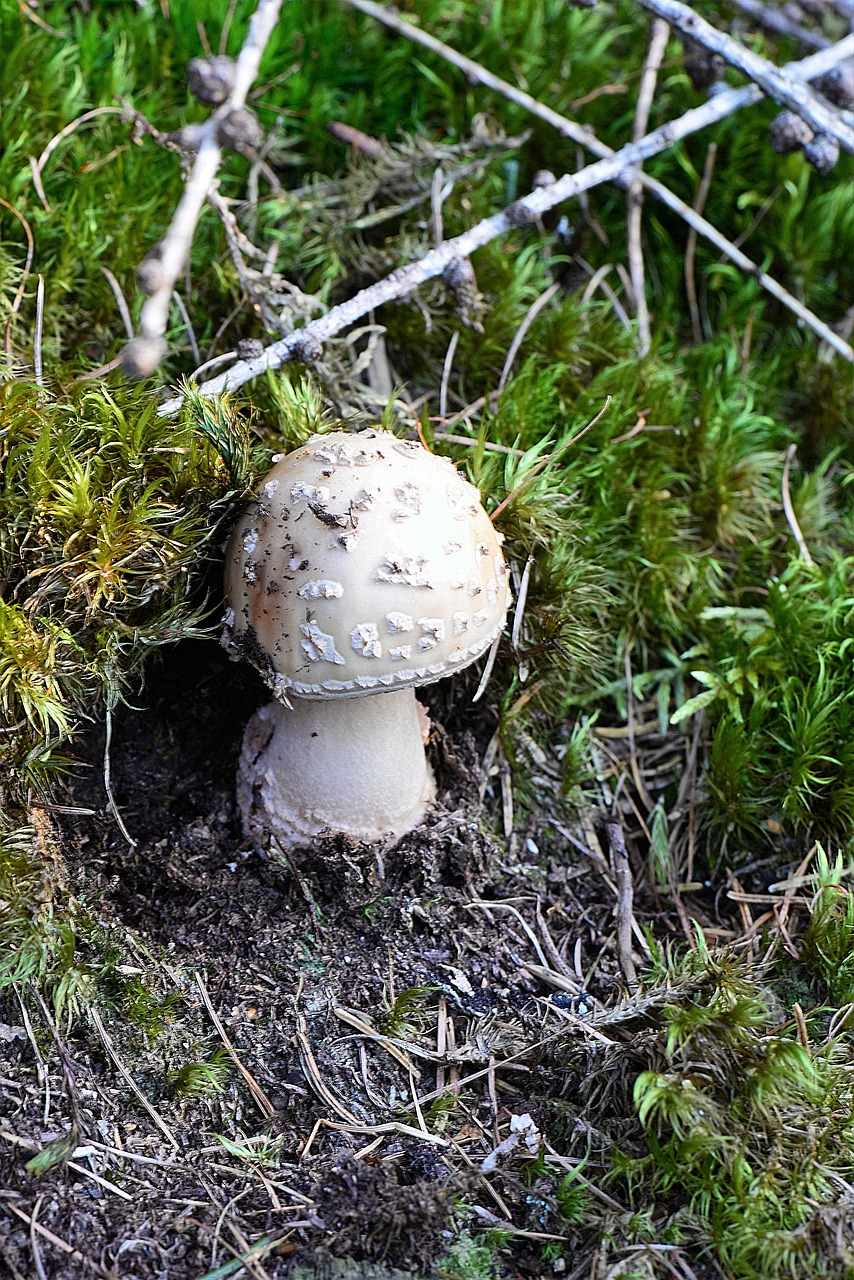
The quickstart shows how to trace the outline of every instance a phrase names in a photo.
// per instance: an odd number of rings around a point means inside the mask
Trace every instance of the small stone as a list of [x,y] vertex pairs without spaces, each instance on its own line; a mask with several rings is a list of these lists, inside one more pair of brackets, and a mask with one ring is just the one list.
[[217,134],[220,144],[239,151],[249,148],[257,149],[263,141],[264,134],[260,121],[253,111],[245,107],[231,111],[219,122]]
[[197,100],[207,105],[219,105],[227,99],[233,90],[235,75],[235,62],[229,57],[220,55],[207,58],[193,58],[188,65],[186,75],[190,91]]
[[769,132],[772,148],[776,154],[788,154],[804,147],[809,143],[813,136],[813,132],[809,125],[792,111],[786,110],[777,115],[769,127]]
[[252,361],[261,358],[264,353],[264,345],[262,341],[254,338],[249,338],[245,339],[240,339],[237,343],[236,351],[238,360],[245,361]]
[[814,136],[804,147],[804,156],[819,174],[823,175],[831,171],[839,160],[840,154],[839,144],[833,136],[825,133],[821,133]]

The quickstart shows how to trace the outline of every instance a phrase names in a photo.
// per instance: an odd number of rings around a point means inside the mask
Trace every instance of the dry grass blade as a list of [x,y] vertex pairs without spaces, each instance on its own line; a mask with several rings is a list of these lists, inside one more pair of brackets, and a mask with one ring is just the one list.
[[195,972],[194,976],[205,1007],[226,1050],[246,1083],[255,1102],[265,1119],[269,1119],[276,1115],[275,1109],[269,1099],[255,1079],[242,1063],[227,1035],[220,1019],[213,1005],[204,982],[199,972]]
[[[407,1053],[397,1046],[393,1040],[380,1034],[366,1021],[356,1014],[339,1006],[334,1006],[332,1012],[345,1024],[352,1027],[368,1039],[384,1048],[393,1058],[409,1072],[418,1074]],[[420,1056],[425,1056],[423,1050]]]
[[42,175],[45,164],[61,142],[75,132],[78,128],[94,119],[107,115],[124,115],[126,110],[122,107],[101,106],[85,112],[62,129],[50,140],[37,160],[31,158],[30,163],[33,176],[34,185],[45,209],[49,213],[54,211],[47,200],[42,183]]
[[31,270],[34,254],[34,243],[33,234],[30,226],[24,216],[11,204],[0,196],[0,205],[6,208],[18,219],[22,226],[27,240],[27,252],[22,275],[11,304],[4,337],[6,354],[11,359],[12,355],[11,334],[14,318],[20,307],[26,285]]
[[324,1081],[306,1033],[306,1023],[304,1017],[299,1016],[296,1037],[299,1057],[304,1076],[311,1087],[326,1105],[343,1119],[345,1123],[356,1126],[356,1131],[365,1132],[359,1119],[343,1105]]
[[523,318],[512,341],[505,360],[499,380],[497,391],[500,396],[508,379],[517,354],[527,332],[537,315],[551,300],[557,293],[561,287],[559,283],[553,283],[539,295]]
[[36,1233],[62,1251],[65,1255],[101,1276],[106,1280],[119,1280],[115,1272],[104,1267],[71,1246],[54,1233],[36,1221],[35,1211],[31,1216],[15,1205],[10,1203],[7,1208],[30,1228],[32,1239]]
[[801,530],[791,499],[789,479],[791,466],[796,454],[796,446],[793,442],[787,449],[782,478],[782,503],[786,519],[797,544],[802,558],[806,564],[812,567],[814,563]]
[[125,330],[128,339],[133,336],[133,326],[128,306],[120,285],[112,271],[101,265],[101,271],[108,283],[114,295]]
[[97,1011],[94,1007],[90,1007],[89,1014],[93,1021],[108,1054],[113,1063],[142,1105],[174,1150],[180,1151],[180,1144],[168,1126],[139,1088],[119,1058]]

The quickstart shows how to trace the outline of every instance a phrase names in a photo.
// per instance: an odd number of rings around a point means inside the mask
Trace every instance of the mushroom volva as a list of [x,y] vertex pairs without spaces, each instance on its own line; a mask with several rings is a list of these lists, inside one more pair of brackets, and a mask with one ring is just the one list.
[[482,505],[478,490],[461,476],[450,461],[385,431],[319,434],[275,464],[235,528],[227,552],[225,645],[233,657],[250,660],[261,674],[276,699],[256,713],[246,729],[238,775],[238,801],[249,832],[271,831],[287,849],[299,847],[321,833],[341,833],[366,842],[399,837],[419,823],[435,793],[435,784],[424,750],[427,716],[415,697],[416,687],[442,679],[484,655],[503,628],[510,597],[501,540]]

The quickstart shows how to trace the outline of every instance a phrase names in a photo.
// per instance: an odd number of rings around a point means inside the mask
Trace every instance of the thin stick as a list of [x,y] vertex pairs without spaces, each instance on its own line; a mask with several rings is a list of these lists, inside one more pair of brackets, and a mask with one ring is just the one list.
[[525,335],[539,312],[547,305],[560,289],[560,282],[555,282],[541,293],[530,307],[518,328],[508,350],[497,388],[498,394],[502,392],[510,374],[511,369]]
[[222,152],[218,137],[220,122],[231,112],[244,106],[247,95],[256,77],[263,52],[277,22],[283,0],[260,0],[249,24],[246,39],[235,64],[234,86],[229,98],[212,113],[201,127],[200,145],[170,225],[158,248],[159,286],[146,298],[140,317],[139,338],[132,349],[133,362],[138,373],[153,372],[164,352],[163,336],[167,327],[169,306],[174,288],[188,259],[198,219],[219,167]]
[[[637,344],[639,357],[643,358],[648,354],[651,344],[650,316],[645,291],[645,277],[642,246],[643,185],[636,170],[629,184],[627,194],[627,252],[638,327]],[[669,35],[668,24],[657,18],[653,23],[649,47],[642,71],[632,132],[632,141],[638,143],[647,131],[659,69],[664,56]]]
[[796,446],[793,442],[788,448],[783,470],[782,483],[782,503],[787,522],[794,536],[802,558],[807,565],[812,567],[814,563],[799,525],[791,499],[789,481],[790,468],[796,453]]
[[459,338],[459,330],[455,330],[449,342],[444,362],[440,388],[439,416],[443,422],[447,415],[447,398],[450,375],[454,357]]
[[740,71],[766,94],[794,112],[811,126],[816,133],[831,134],[849,153],[854,153],[854,128],[801,81],[790,74],[786,68],[779,68],[707,22],[680,0],[637,0],[641,7],[663,19],[706,49],[719,54],[725,61]]
[[822,49],[828,47],[831,42],[821,34],[805,28],[790,19],[778,8],[773,8],[759,0],[731,0],[733,7],[750,17],[761,27],[774,33],[798,40],[801,44],[814,49]]
[[[346,0],[353,6],[375,18],[407,38],[426,47],[465,72],[468,78],[494,90],[542,119],[601,158],[615,154],[591,130],[560,114],[503,80],[442,42],[397,16],[395,12],[367,0]],[[732,243],[661,183],[638,172],[642,185],[681,217],[699,234],[708,239],[727,257],[758,280],[762,287],[812,328],[811,322],[801,313],[801,304],[743,255],[734,255]],[[725,90],[673,123],[674,141],[722,119],[738,110],[762,101],[763,90],[752,84],[739,89]],[[781,70],[793,79],[806,81],[817,78],[854,54],[854,34],[801,61],[786,64]],[[829,341],[824,333],[833,331],[822,325],[821,337],[847,359],[854,361],[854,350],[837,335]],[[614,179],[623,186],[630,180],[625,174]]]
[[[693,342],[700,345],[703,336],[697,299],[695,271],[695,259],[698,235],[696,229],[692,227],[687,238],[684,262],[684,280],[691,318]],[[702,214],[710,189],[717,151],[717,144],[711,143],[707,151],[703,174],[697,188],[692,207],[696,213]]]
[[[369,0],[344,0],[349,4],[414,42],[427,48],[463,71],[469,80],[491,89],[519,105],[602,158],[611,152],[592,130],[562,115],[511,84],[494,75],[480,65],[398,15],[396,11]],[[854,35],[801,61],[787,64],[778,73],[788,78],[806,81],[817,78],[854,53]],[[764,95],[757,83],[742,88],[727,90],[710,99],[698,110],[706,114],[708,124],[724,118],[742,107],[760,102]],[[644,185],[651,190],[651,180],[644,178]],[[661,14],[667,21],[671,21],[667,14]]]
[[29,224],[22,214],[12,205],[0,196],[0,205],[8,209],[19,221],[23,227],[27,240],[27,253],[21,279],[11,305],[5,332],[5,348],[7,356],[11,359],[12,355],[11,334],[13,320],[19,309],[24,294],[26,283],[30,273],[34,255],[34,241],[32,231]]

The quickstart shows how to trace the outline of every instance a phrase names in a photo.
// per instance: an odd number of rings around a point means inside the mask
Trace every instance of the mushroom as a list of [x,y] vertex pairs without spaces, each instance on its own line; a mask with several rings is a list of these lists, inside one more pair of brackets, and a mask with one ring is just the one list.
[[486,652],[503,628],[510,597],[499,533],[495,532],[477,489],[460,476],[450,461],[385,431],[317,435],[275,464],[235,528],[227,551],[225,645],[235,659],[246,658],[257,667],[276,700],[255,713],[245,733],[238,775],[238,800],[248,833],[272,832],[285,848],[299,848],[321,833],[340,833],[367,842],[398,838],[420,822],[436,792],[424,747],[429,722],[414,690],[464,668]]

